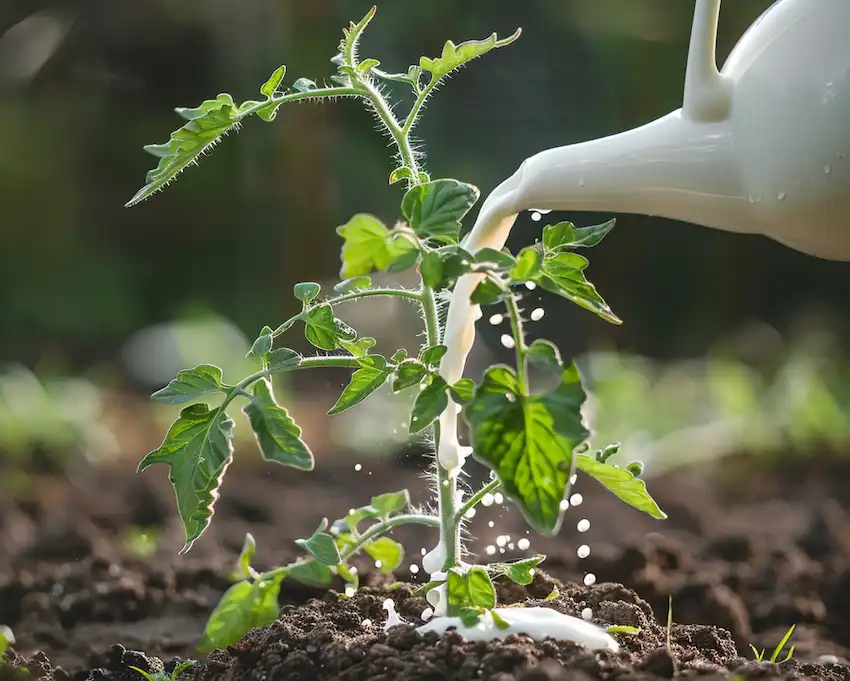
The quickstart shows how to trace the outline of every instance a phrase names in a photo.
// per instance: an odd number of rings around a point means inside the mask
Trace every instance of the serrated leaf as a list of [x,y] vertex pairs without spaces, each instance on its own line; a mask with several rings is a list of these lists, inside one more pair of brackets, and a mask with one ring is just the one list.
[[376,562],[380,562],[379,571],[386,573],[391,573],[400,566],[404,559],[404,550],[401,544],[385,536],[379,538],[365,546],[364,549]]
[[547,340],[541,339],[537,339],[526,349],[526,356],[530,364],[551,372],[560,373],[563,369],[563,363],[558,349],[554,344]]
[[393,372],[392,368],[388,366],[386,358],[380,355],[369,355],[358,360],[361,368],[354,372],[349,383],[345,388],[336,403],[327,414],[333,415],[340,413],[362,401],[382,386]]
[[566,221],[544,228],[543,235],[543,243],[545,250],[553,252],[565,249],[573,249],[583,247],[588,248],[598,245],[613,228],[616,223],[613,219],[605,223],[582,228],[576,228],[573,223]]
[[522,396],[514,369],[499,364],[487,370],[473,400],[464,410],[470,424],[475,457],[494,471],[502,484],[503,493],[514,502],[534,529],[542,534],[554,535],[560,526],[563,512],[560,507],[565,491],[574,449],[587,439],[589,433],[582,423],[581,406],[586,398],[578,371],[572,364],[562,372],[560,385],[554,391],[530,396]]
[[537,555],[524,559],[503,563],[493,563],[485,566],[489,573],[495,577],[503,576],[520,585],[529,585],[533,580],[533,570],[541,563],[545,560],[546,556],[542,555]]
[[286,66],[282,65],[276,69],[265,83],[260,88],[260,93],[264,95],[268,98],[271,98],[276,92],[286,73]]
[[587,265],[587,260],[580,255],[570,252],[564,252],[552,257],[546,257],[543,262],[541,273],[537,279],[541,287],[551,292],[561,296],[596,314],[607,321],[616,324],[623,323],[613,312],[595,288],[586,278],[583,271]]
[[432,376],[429,383],[417,396],[414,402],[409,430],[410,434],[416,434],[428,427],[448,407],[448,397],[447,393],[448,385],[441,376]]
[[301,429],[292,419],[286,410],[278,405],[273,396],[271,384],[267,379],[260,379],[254,383],[251,389],[254,398],[243,407],[243,411],[249,420],[262,456],[266,461],[275,462],[301,470],[312,470],[314,466],[313,454],[301,438]]
[[266,326],[263,328],[247,354],[247,357],[254,357],[263,360],[265,360],[272,347],[274,338],[273,335],[273,331],[270,327]]
[[282,578],[269,581],[243,581],[233,585],[224,594],[207,622],[202,639],[197,648],[199,652],[206,653],[235,644],[252,629],[270,624],[277,620],[279,613],[278,596]]
[[416,234],[421,238],[440,237],[448,237],[456,241],[460,230],[460,222],[478,200],[480,193],[477,187],[451,179],[441,179],[414,186],[407,191],[401,205],[403,214]]
[[339,345],[340,340],[351,341],[356,338],[356,333],[346,324],[334,316],[332,306],[327,303],[322,303],[307,311],[304,318],[305,324],[305,336],[310,343],[323,350],[335,350]]
[[251,561],[256,551],[256,543],[253,537],[250,533],[246,533],[241,551],[237,561],[237,573],[240,579],[247,579],[253,577],[254,572],[251,566]]
[[296,367],[301,363],[302,359],[301,355],[295,351],[289,348],[280,348],[270,352],[267,358],[268,370],[272,372],[284,371]]
[[222,372],[219,367],[204,364],[191,369],[181,370],[175,379],[169,382],[167,386],[154,393],[151,397],[152,401],[169,404],[178,404],[207,395],[226,391],[227,387],[222,382]]
[[324,564],[335,566],[342,562],[336,545],[332,536],[324,532],[328,525],[327,519],[324,519],[315,532],[308,539],[298,539],[295,543],[310,552],[312,556]]
[[496,269],[510,269],[516,266],[517,262],[515,258],[509,253],[491,248],[487,247],[480,250],[475,253],[475,259],[478,264],[490,264],[494,265]]
[[526,247],[520,251],[517,257],[517,265],[509,272],[512,282],[517,283],[523,283],[527,281],[532,280],[539,274],[543,259],[542,253],[537,248],[531,247]]
[[316,560],[310,560],[299,562],[287,567],[286,572],[287,577],[305,585],[321,588],[329,587],[333,580],[333,572],[329,566]]
[[472,379],[464,378],[449,387],[454,401],[459,404],[464,405],[473,400],[476,384]]
[[370,507],[375,509],[379,517],[386,518],[393,514],[406,510],[410,504],[409,492],[405,489],[397,492],[387,493],[372,497]]
[[393,391],[397,392],[418,384],[428,374],[428,369],[419,360],[409,359],[404,361],[396,368],[395,377],[392,387]]
[[476,287],[470,297],[472,303],[478,305],[490,305],[498,303],[505,299],[507,294],[493,281],[488,278],[480,282]]
[[171,426],[159,448],[149,453],[143,458],[138,467],[139,473],[157,462],[169,465],[169,477],[175,492],[179,513],[185,529],[186,542],[180,553],[186,553],[209,525],[213,512],[213,506],[218,497],[218,489],[227,467],[232,460],[233,422],[219,409],[210,410],[206,404],[195,404],[183,409],[178,418]]
[[605,463],[600,462],[591,457],[584,455],[576,455],[576,467],[595,479],[621,500],[633,507],[648,514],[654,518],[663,519],[667,517],[647,491],[645,482],[633,476],[630,471]]
[[377,342],[375,338],[369,337],[364,337],[353,341],[346,341],[340,340],[339,345],[350,353],[355,357],[362,357],[368,354],[368,351],[374,347]]
[[433,368],[438,367],[442,359],[449,349],[444,345],[434,345],[423,350],[420,355],[420,361]]
[[433,59],[422,57],[419,65],[422,70],[431,73],[434,79],[442,78],[451,71],[472,60],[485,54],[493,49],[505,46],[515,41],[522,34],[519,28],[515,33],[507,38],[499,40],[496,33],[483,40],[472,40],[456,45],[450,40],[445,43],[441,56]]
[[367,276],[357,276],[352,278],[346,279],[340,282],[333,287],[335,292],[340,293],[347,293],[365,290],[371,288],[372,284],[371,278]]
[[293,291],[294,296],[299,300],[305,303],[309,303],[317,297],[321,291],[321,287],[318,283],[312,282],[302,282],[295,285]]
[[158,166],[147,174],[146,183],[125,206],[131,206],[137,204],[165,186],[181,172],[217,143],[221,138],[238,125],[242,115],[235,105],[230,94],[222,93],[214,100],[206,100],[198,108],[179,108],[175,111],[189,122],[171,133],[170,141],[161,145],[150,145],[144,148],[160,158]]
[[413,255],[413,261],[402,270],[412,265],[418,256],[414,245],[407,240],[391,232],[377,217],[367,214],[357,214],[347,223],[338,227],[336,231],[344,240],[341,256],[342,261],[341,278],[357,278],[377,270],[381,271],[389,269],[398,259],[409,258]]

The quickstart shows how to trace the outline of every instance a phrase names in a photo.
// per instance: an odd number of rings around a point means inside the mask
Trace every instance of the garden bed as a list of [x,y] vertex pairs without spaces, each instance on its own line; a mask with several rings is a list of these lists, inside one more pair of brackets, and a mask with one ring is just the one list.
[[[145,669],[191,657],[201,662],[187,674],[197,679],[500,679],[583,678],[560,670],[562,666],[601,678],[669,677],[711,673],[729,676],[850,678],[850,560],[850,516],[847,509],[850,462],[830,457],[761,469],[745,459],[729,461],[718,477],[670,475],[653,481],[653,492],[671,518],[657,522],[623,505],[591,481],[580,478],[577,488],[585,503],[569,511],[561,534],[546,540],[529,535],[533,551],[550,556],[529,588],[499,584],[501,603],[522,602],[548,597],[557,578],[560,596],[546,604],[574,616],[589,606],[600,623],[641,627],[639,636],[620,636],[623,653],[591,653],[569,642],[535,642],[520,636],[493,643],[463,643],[455,633],[421,638],[409,625],[384,633],[383,599],[392,597],[402,617],[415,626],[427,604],[407,586],[390,590],[391,578],[361,566],[365,585],[353,599],[283,581],[279,622],[253,632],[237,645],[205,656],[193,652],[209,613],[229,583],[228,576],[247,530],[255,535],[260,549],[254,562],[261,570],[298,555],[291,541],[315,528],[319,497],[323,513],[331,515],[362,504],[372,491],[422,487],[417,467],[392,462],[366,463],[353,484],[350,463],[325,465],[309,476],[286,470],[235,470],[228,474],[212,527],[187,556],[177,556],[182,531],[174,516],[171,490],[161,475],[135,475],[130,465],[97,471],[78,487],[59,479],[38,479],[30,494],[0,502],[0,623],[12,627],[18,642],[7,658],[46,678],[142,679],[130,665]],[[483,507],[470,526],[472,550],[483,555],[498,535],[527,536],[521,516],[506,506]],[[755,664],[748,644],[771,650],[794,623],[795,659],[781,665]],[[432,530],[405,528],[396,535],[411,552],[395,576],[404,582],[422,580],[408,570],[419,548],[433,544]],[[668,597],[673,596],[672,659],[667,648]],[[583,542],[591,546],[591,556],[579,560],[574,549]],[[592,529],[579,535],[575,524],[586,516]],[[583,586],[586,573],[594,572],[599,583]],[[509,549],[504,558],[526,555]]]

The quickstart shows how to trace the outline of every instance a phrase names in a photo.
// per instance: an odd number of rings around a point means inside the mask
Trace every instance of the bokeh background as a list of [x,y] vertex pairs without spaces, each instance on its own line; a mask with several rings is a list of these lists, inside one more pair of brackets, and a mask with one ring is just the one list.
[[[263,324],[275,325],[298,309],[291,286],[301,280],[333,281],[339,269],[337,226],[362,210],[395,220],[401,191],[386,184],[392,161],[368,113],[355,101],[285,107],[271,126],[254,119],[166,191],[132,210],[123,207],[154,162],[141,145],[165,141],[179,122],[172,107],[191,106],[222,91],[247,100],[280,62],[289,65],[287,79],[328,77],[341,26],[365,13],[371,3],[358,0],[153,0],[137,3],[78,0],[57,3],[5,0],[0,7],[0,464],[6,485],[24,484],[22,471],[62,468],[80,460],[136,459],[158,442],[175,409],[150,406],[146,397],[183,367],[206,361],[221,365],[232,378],[249,369],[243,354]],[[845,354],[848,329],[847,265],[813,259],[759,237],[726,234],[655,218],[621,215],[616,230],[591,256],[590,277],[626,324],[615,328],[563,302],[535,295],[526,304],[545,307],[546,317],[533,328],[578,358],[592,388],[597,442],[625,440],[634,456],[657,460],[658,468],[747,449],[783,455],[841,448],[850,439],[850,371]],[[595,138],[644,123],[679,107],[693,4],[679,0],[493,0],[463,3],[432,0],[426,3],[384,2],[363,41],[362,55],[379,57],[388,70],[402,70],[421,56],[438,54],[445,39],[461,40],[524,29],[521,40],[462,69],[432,100],[419,129],[431,173],[476,183],[485,195],[530,155],[547,147]],[[380,395],[332,423],[323,414],[342,386],[345,376],[322,372],[277,385],[303,425],[318,455],[386,455],[404,447],[399,428],[405,406]],[[348,309],[345,317],[362,331],[382,338],[381,350],[416,344],[416,317],[407,309],[379,302]],[[771,0],[736,0],[723,5],[719,51],[721,59]],[[483,323],[471,371],[502,355],[498,330]],[[532,239],[542,226],[524,215],[511,242],[516,246]],[[550,215],[588,225],[610,215]]]

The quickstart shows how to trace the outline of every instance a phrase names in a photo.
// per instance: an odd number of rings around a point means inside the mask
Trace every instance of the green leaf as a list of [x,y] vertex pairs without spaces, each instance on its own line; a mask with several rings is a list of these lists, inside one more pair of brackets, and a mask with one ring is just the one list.
[[370,506],[377,511],[378,517],[385,519],[394,514],[406,510],[410,504],[409,491],[405,489],[397,492],[387,493],[372,497]]
[[332,536],[324,532],[328,525],[328,520],[324,518],[317,530],[308,539],[298,539],[295,543],[310,552],[316,559],[325,564],[334,566],[339,564],[341,560],[337,547]]
[[471,295],[470,299],[473,304],[480,305],[490,305],[495,304],[504,300],[507,294],[501,289],[497,283],[488,278],[480,282]]
[[242,549],[237,561],[237,572],[240,579],[245,579],[253,577],[255,573],[251,567],[251,561],[256,551],[256,543],[253,537],[250,533],[246,533]]
[[376,7],[373,6],[361,20],[356,24],[351,22],[348,28],[343,30],[343,38],[340,44],[339,49],[343,64],[352,67],[356,66],[357,49],[361,35],[376,13]]
[[578,229],[570,222],[562,222],[555,225],[545,227],[543,233],[543,246],[548,251],[556,251],[560,249],[573,249],[581,247],[589,248],[599,244],[615,225],[615,219],[602,224]]
[[273,97],[276,93],[286,73],[286,66],[282,65],[276,69],[265,83],[260,88],[260,93],[269,98]]
[[552,590],[543,600],[548,601],[556,600],[560,596],[560,592],[557,586],[553,586]]
[[307,92],[313,90],[317,88],[317,84],[311,79],[302,77],[302,78],[297,79],[293,84],[291,88],[297,92]]
[[443,269],[442,260],[437,252],[427,252],[422,255],[422,259],[420,265],[420,272],[424,285],[430,288],[435,289],[439,288],[443,278]]
[[432,376],[429,383],[417,396],[413,406],[409,432],[415,434],[420,432],[429,426],[448,407],[448,397],[447,393],[448,385],[441,376]]
[[346,279],[340,282],[333,287],[335,292],[342,293],[346,293],[365,290],[371,288],[372,284],[371,278],[367,276],[357,276],[352,278]]
[[329,566],[321,562],[314,560],[309,560],[293,564],[286,569],[286,576],[302,584],[315,587],[322,588],[330,586],[333,580],[333,572]]
[[379,538],[365,546],[364,549],[376,562],[380,562],[380,571],[386,573],[391,573],[400,566],[404,559],[404,550],[402,545],[385,536]]
[[427,375],[428,371],[427,367],[416,359],[409,359],[404,361],[396,368],[395,377],[392,387],[393,391],[397,392],[417,384]]
[[663,519],[667,517],[647,491],[644,481],[634,477],[632,473],[627,470],[605,463],[600,462],[591,457],[584,455],[576,455],[576,467],[595,479],[621,500],[639,510],[644,512],[657,519]]
[[469,403],[473,398],[476,385],[473,379],[465,378],[460,380],[450,387],[452,397],[456,403],[463,405]]
[[173,670],[171,676],[171,681],[178,679],[183,672],[189,669],[197,664],[196,660],[188,659],[190,660],[185,660],[176,665]]
[[439,237],[449,237],[457,241],[460,229],[460,222],[478,200],[480,193],[477,187],[451,179],[441,179],[415,186],[408,190],[402,201],[402,212],[417,235],[422,238]]
[[264,326],[259,335],[252,345],[252,346],[246,357],[254,357],[262,360],[266,360],[267,356],[271,350],[274,338],[272,329],[268,326]]
[[267,359],[269,371],[275,372],[287,370],[298,366],[301,362],[302,358],[300,354],[295,351],[288,348],[280,348],[273,351],[268,355]]
[[494,623],[498,629],[503,630],[507,629],[511,626],[507,621],[502,618],[495,609],[491,609],[490,614],[493,619]]
[[374,347],[377,342],[375,338],[369,337],[363,337],[351,342],[339,340],[339,345],[344,349],[351,353],[355,357],[362,357],[368,354],[368,351]]
[[158,166],[147,174],[146,183],[127,203],[128,207],[137,204],[165,186],[185,168],[194,162],[203,154],[211,149],[221,138],[238,125],[243,115],[235,105],[230,94],[222,93],[214,100],[207,100],[195,109],[179,108],[175,111],[189,121],[172,133],[168,143],[157,145],[148,145],[143,148],[160,159]]
[[172,424],[159,448],[149,453],[143,458],[138,467],[139,473],[157,462],[169,465],[169,477],[175,492],[179,513],[185,529],[186,541],[181,553],[187,552],[209,525],[220,484],[226,469],[232,459],[233,422],[219,409],[210,410],[206,404],[194,404],[182,410],[177,420]]
[[15,643],[15,638],[12,631],[8,626],[0,625],[0,664],[2,664],[2,660],[5,653],[8,648]]
[[438,367],[442,359],[449,349],[444,345],[434,345],[423,350],[420,355],[420,361],[433,368]]
[[616,634],[627,635],[638,635],[641,633],[641,629],[636,627],[625,625],[614,625],[616,626],[611,626],[606,629],[606,633],[612,635]]
[[495,590],[487,570],[483,567],[477,566],[472,568],[467,575],[467,581],[471,605],[486,608],[495,608],[496,600]]
[[546,559],[546,555],[537,555],[525,559],[504,563],[493,563],[486,566],[486,568],[490,574],[496,577],[503,576],[520,585],[529,585],[533,580],[533,570]]
[[369,355],[358,360],[361,368],[354,372],[350,381],[343,391],[336,403],[327,414],[333,415],[340,413],[362,401],[371,394],[382,387],[393,371],[388,365],[386,358],[380,355]]
[[495,269],[502,270],[511,269],[517,265],[516,259],[509,253],[486,247],[476,252],[475,257],[476,262],[483,264],[491,264],[495,266]]
[[532,280],[539,274],[543,259],[541,252],[537,248],[531,247],[526,247],[521,250],[517,257],[517,265],[509,272],[513,283],[523,283],[527,281]]
[[409,181],[413,179],[413,173],[409,168],[405,166],[401,166],[393,170],[389,177],[389,184],[391,185],[396,183],[402,180],[407,180]]
[[198,646],[198,652],[208,653],[218,648],[223,648],[236,643],[253,628],[268,625],[277,620],[279,614],[278,597],[282,578],[269,581],[239,582],[228,589],[211,615],[206,625],[202,639]]
[[344,563],[340,563],[337,567],[337,574],[348,584],[355,590],[359,587],[359,574]]
[[335,317],[331,305],[327,303],[322,303],[306,311],[305,320],[305,335],[309,342],[320,349],[329,350],[334,350],[340,345],[340,341],[353,341],[356,337],[356,333],[346,324]]
[[463,608],[459,614],[459,618],[464,626],[470,628],[478,624],[482,615],[484,614],[484,610],[480,608]]
[[526,357],[531,364],[545,370],[556,373],[560,373],[563,369],[563,363],[558,349],[552,342],[542,339],[537,339],[526,349]]
[[295,285],[293,291],[295,297],[304,303],[308,303],[315,299],[319,294],[321,290],[321,286],[317,283],[313,282],[303,282]]
[[520,36],[521,31],[519,28],[515,33],[507,38],[499,40],[495,33],[483,40],[472,40],[456,45],[450,40],[445,43],[441,56],[433,59],[422,57],[419,64],[421,69],[432,74],[434,80],[442,78],[453,70],[470,61],[485,54],[493,49],[505,46],[513,42]]
[[167,386],[154,393],[151,397],[152,401],[169,404],[178,404],[207,395],[219,392],[226,392],[227,388],[222,382],[222,372],[219,367],[204,364],[191,369],[181,370],[175,379],[169,382]]
[[[418,257],[418,252],[415,247],[409,240],[398,235],[395,231],[391,232],[377,217],[367,214],[357,214],[347,223],[337,228],[337,233],[345,239],[341,255],[342,261],[341,278],[358,278],[377,270],[381,271],[389,269],[394,265],[395,272],[413,265]],[[400,260],[400,264],[393,264]]]
[[588,261],[580,255],[570,252],[565,252],[553,257],[546,257],[543,262],[541,274],[538,279],[540,285],[545,289],[563,297],[596,314],[607,321],[616,324],[623,323],[613,312],[595,288],[586,278],[583,271],[587,267]]
[[265,378],[255,381],[251,389],[254,398],[243,407],[243,411],[249,420],[262,456],[267,461],[274,462],[301,470],[312,470],[314,466],[313,454],[301,438],[301,429],[292,419],[284,408],[280,407],[274,399],[271,383]]
[[516,504],[532,527],[542,534],[551,535],[556,534],[562,519],[561,502],[564,496],[574,449],[586,439],[589,433],[582,423],[581,408],[585,396],[578,370],[572,364],[562,372],[560,385],[551,392],[528,396],[522,395],[513,369],[499,364],[488,369],[472,403],[466,406],[465,415],[471,426],[473,455],[494,471],[502,484],[503,492]]

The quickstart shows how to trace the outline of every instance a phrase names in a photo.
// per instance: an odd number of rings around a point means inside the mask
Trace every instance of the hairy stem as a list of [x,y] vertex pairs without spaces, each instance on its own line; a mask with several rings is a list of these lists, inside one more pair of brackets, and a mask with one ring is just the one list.
[[[358,552],[367,544],[389,530],[400,525],[415,524],[431,527],[437,527],[441,524],[439,518],[421,514],[407,514],[389,518],[371,526],[358,538],[356,542],[340,552],[341,561],[343,562]],[[298,566],[315,561],[314,557],[300,559],[287,565],[279,567],[259,575],[257,580],[271,580]]]
[[466,514],[479,503],[486,495],[495,491],[501,486],[501,482],[497,479],[493,479],[485,485],[465,502],[456,512],[455,521],[459,526],[463,521]]
[[526,356],[527,352],[521,318],[516,295],[510,292],[505,302],[510,321],[513,336],[515,345],[517,369],[517,384],[522,395],[528,395],[527,366]]

